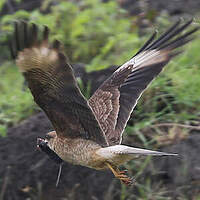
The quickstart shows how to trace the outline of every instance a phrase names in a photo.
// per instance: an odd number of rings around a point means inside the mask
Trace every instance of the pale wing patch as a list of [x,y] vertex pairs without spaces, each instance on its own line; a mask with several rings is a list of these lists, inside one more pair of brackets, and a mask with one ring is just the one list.
[[20,52],[19,52],[18,56],[16,60],[17,65],[18,65],[21,72],[25,72],[32,69],[37,68],[41,68],[45,71],[51,67],[52,66],[54,66],[58,59],[58,54],[56,50],[48,48],[49,47],[43,46],[39,46],[37,47],[33,47],[29,49],[27,48]]
[[[192,29],[182,34],[183,30],[187,28],[192,22],[192,20],[190,20],[181,26],[180,25],[180,21],[177,22],[164,33],[155,41],[156,32],[150,38],[138,52],[135,56],[120,67],[115,71],[113,75],[100,86],[102,90],[113,92],[113,86],[117,86],[120,93],[119,102],[118,108],[119,112],[117,116],[117,123],[115,129],[107,133],[106,136],[110,145],[118,144],[121,143],[121,137],[124,129],[132,111],[141,95],[148,86],[152,81],[162,71],[164,67],[172,58],[180,53],[180,51],[176,49],[184,45],[190,41],[195,37],[191,35],[199,29],[198,27]],[[96,92],[92,95],[95,96]]]
[[150,50],[142,52],[125,63],[118,69],[117,68],[116,72],[120,72],[121,71],[125,68],[132,68],[132,71],[136,70],[138,68],[149,66],[154,64],[161,63],[167,60],[168,59],[169,51],[170,50]]
[[134,69],[140,66],[141,67],[149,66],[152,65],[164,62],[165,61],[168,59],[169,51],[167,50],[149,50],[151,51],[146,51],[140,55],[140,54],[135,57],[134,56],[135,61],[135,65]]

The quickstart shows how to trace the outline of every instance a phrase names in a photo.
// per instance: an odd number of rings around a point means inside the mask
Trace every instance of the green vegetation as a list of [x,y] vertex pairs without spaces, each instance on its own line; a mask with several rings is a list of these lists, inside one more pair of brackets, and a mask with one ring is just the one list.
[[[151,145],[155,143],[155,137],[151,136],[152,140],[144,134],[146,129],[147,129],[155,124],[162,123],[173,123],[188,124],[192,123],[195,124],[200,114],[200,100],[199,96],[200,92],[200,57],[198,56],[200,39],[199,38],[184,47],[186,51],[171,61],[159,77],[157,77],[143,95],[138,104],[134,112],[134,126],[128,126],[126,129],[128,134],[134,134],[143,144],[147,148]],[[154,129],[154,135],[160,133],[160,129]]]
[[[97,0],[87,0],[78,5],[71,2],[62,1],[58,4],[50,8],[51,12],[46,14],[42,14],[39,9],[31,12],[20,10],[11,15],[6,15],[1,18],[0,23],[2,35],[1,33],[0,42],[5,42],[13,29],[12,22],[16,20],[27,20],[40,25],[47,25],[51,31],[51,39],[56,38],[62,42],[66,53],[72,63],[85,63],[88,71],[103,69],[112,65],[119,65],[131,57],[135,51],[139,48],[139,39],[137,35],[137,28],[132,30],[133,17],[128,17],[127,13],[118,6],[114,1],[104,4]],[[29,115],[31,115],[36,108],[34,103],[33,103],[31,95],[27,89],[25,91],[21,88],[26,88],[23,84],[23,79],[20,73],[18,73],[16,67],[10,58],[6,58],[6,63],[2,64],[0,74],[5,77],[0,80],[0,86],[3,87],[2,97],[0,100],[0,131],[2,135],[4,135],[8,126],[15,124]],[[51,1],[45,1],[41,9],[48,8]],[[9,49],[3,46],[4,57],[9,54],[8,50]],[[80,88],[88,94],[89,94],[88,89]],[[10,79],[15,81],[15,84],[11,84]],[[17,95],[18,99],[14,99]]]
[[198,56],[200,39],[199,38],[192,42],[183,48],[185,48],[185,52],[176,58],[172,60],[156,80],[153,81],[148,90],[146,90],[141,99],[138,103],[137,108],[134,113],[136,117],[136,120],[140,118],[144,118],[147,120],[143,120],[140,123],[135,125],[135,130],[148,126],[153,123],[159,122],[185,122],[189,120],[195,120],[200,113],[200,100],[199,96],[200,92],[200,57]]
[[[49,7],[51,1],[45,1],[40,10],[38,9],[31,12],[20,10],[13,14],[1,17],[0,21],[1,33],[0,42],[5,42],[7,39],[7,34],[12,31],[12,27],[11,22],[17,19],[21,19],[28,20],[41,25],[45,23],[51,30],[51,39],[55,38],[59,40],[63,43],[65,51],[72,63],[80,62],[85,63],[88,72],[103,69],[113,65],[121,65],[134,54],[149,36],[149,34],[142,38],[138,37],[138,28],[135,23],[136,18],[130,16],[113,1],[105,4],[97,0],[87,0],[78,4],[67,1],[61,1],[56,5]],[[185,52],[170,62],[162,74],[157,78],[143,95],[139,102],[134,112],[134,117],[131,122],[135,126],[127,126],[126,131],[129,135],[135,135],[145,148],[155,144],[155,139],[145,134],[145,130],[157,123],[168,122],[188,124],[193,123],[200,115],[200,58],[199,54],[200,50],[200,39],[199,37],[185,47]],[[2,47],[2,59],[0,69],[0,89],[1,93],[0,104],[0,134],[5,136],[7,128],[17,123],[31,115],[39,109],[35,104],[22,76],[15,65],[8,56],[8,51],[6,47]],[[137,195],[137,199],[165,199],[166,189],[160,186],[160,183],[153,186],[148,178],[144,186],[136,185]],[[132,170],[137,169],[134,173],[135,177],[139,178],[149,162],[151,162],[148,157],[141,166],[141,161],[131,163]],[[81,90],[89,97],[90,83],[85,89],[80,79]],[[164,18],[160,18],[156,21],[161,25],[162,28],[170,22]],[[127,199],[127,190],[122,187],[121,199]],[[45,10],[50,8],[50,13],[40,12]],[[159,129],[156,129],[154,134],[159,133]],[[1,8],[3,3],[0,3]]]
[[28,12],[21,9],[12,15],[7,15],[3,17],[1,23],[3,32],[13,30],[9,22],[19,19],[24,19],[39,24],[48,26],[51,31],[52,37],[62,41],[67,54],[71,62],[81,62],[87,64],[87,70],[89,71],[106,68],[112,64],[121,64],[133,55],[133,49],[139,46],[139,39],[137,35],[137,27],[133,31],[133,17],[128,17],[127,12],[123,10],[113,1],[111,1],[105,4],[100,2],[99,0],[87,0],[78,5],[71,2],[62,1],[57,5],[51,7],[51,12],[48,14],[41,14],[40,10],[35,10],[32,12]]
[[35,108],[32,96],[28,90],[27,86],[25,86],[23,77],[22,76],[18,71],[16,66],[12,63],[10,62],[6,62],[0,68],[0,74],[1,78],[0,83],[1,96],[0,101],[0,131],[1,135],[5,135],[7,127],[12,125],[15,124],[21,120],[25,119],[32,114],[35,109]]

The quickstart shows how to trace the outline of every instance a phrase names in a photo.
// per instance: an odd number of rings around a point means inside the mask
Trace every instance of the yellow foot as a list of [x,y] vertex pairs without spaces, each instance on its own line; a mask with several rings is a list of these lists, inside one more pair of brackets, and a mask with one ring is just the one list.
[[120,179],[121,183],[125,183],[124,184],[129,186],[133,184],[134,183],[134,179],[127,176],[127,170],[121,171],[116,167],[115,167],[108,163],[106,163],[110,170],[112,171],[116,178]]
[[126,175],[127,171],[119,171],[118,174],[117,173],[115,177],[120,179],[120,181],[126,185],[131,186],[129,185],[133,185],[134,181],[134,179]]

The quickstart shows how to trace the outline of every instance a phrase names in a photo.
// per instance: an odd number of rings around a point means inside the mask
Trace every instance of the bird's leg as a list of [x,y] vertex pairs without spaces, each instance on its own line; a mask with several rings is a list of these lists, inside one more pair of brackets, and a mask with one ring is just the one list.
[[111,163],[106,163],[106,164],[108,167],[112,172],[116,178],[120,179],[121,182],[127,185],[132,185],[133,183],[133,178],[131,178],[126,175],[127,171],[128,170],[121,171],[116,167],[110,164]]

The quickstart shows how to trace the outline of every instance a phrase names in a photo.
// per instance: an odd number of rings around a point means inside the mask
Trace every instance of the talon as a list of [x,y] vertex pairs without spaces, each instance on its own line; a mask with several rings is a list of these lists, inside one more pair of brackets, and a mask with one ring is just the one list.
[[132,185],[134,183],[134,179],[127,176],[127,170],[120,171],[117,167],[113,167],[111,164],[107,163],[106,163],[108,167],[109,168],[110,168],[113,173],[114,174],[116,178],[120,179],[121,182],[128,186]]
[[128,170],[123,170],[118,173],[120,174],[127,174]]
[[133,184],[134,180],[134,178],[129,177],[127,174],[128,171],[126,170],[122,170],[124,171],[119,171],[117,175],[116,173],[116,178],[119,178],[121,182],[129,186]]
[[116,174],[115,177],[120,179],[123,178],[127,178],[128,176],[124,174],[118,173],[120,174]]
[[125,184],[126,185],[130,186],[133,185],[134,181],[134,179],[127,176],[125,177],[119,178],[121,182]]

